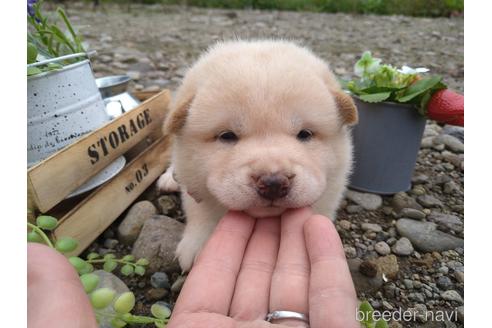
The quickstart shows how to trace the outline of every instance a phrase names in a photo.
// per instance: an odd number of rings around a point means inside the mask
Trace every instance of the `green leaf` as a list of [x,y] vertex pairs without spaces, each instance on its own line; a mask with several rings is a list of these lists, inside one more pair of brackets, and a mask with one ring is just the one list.
[[135,297],[133,293],[131,292],[126,292],[117,297],[115,301],[113,306],[116,312],[120,314],[128,313],[132,310],[135,305]]
[[432,94],[433,94],[433,90],[429,90],[425,92],[421,98],[420,102],[420,106],[418,107],[418,111],[422,116],[426,117],[427,111],[427,104],[431,98]]
[[112,272],[117,266],[118,265],[116,261],[111,260],[107,260],[104,264],[103,266],[103,270],[108,272]]
[[375,325],[375,328],[388,328],[388,326],[387,322],[381,319],[377,321]]
[[106,260],[106,261],[111,259],[115,259],[116,257],[114,254],[110,253],[109,253],[104,256],[104,260]]
[[98,253],[92,252],[89,255],[88,253],[87,260],[93,260],[98,258],[99,257],[101,256]]
[[154,303],[151,307],[151,312],[153,316],[159,319],[165,319],[169,318],[171,314],[171,310],[165,305],[160,302],[156,302],[158,303]]
[[146,266],[150,263],[149,262],[146,258],[142,258],[140,259],[135,263],[137,264],[135,265]]
[[123,320],[127,322],[131,322],[133,320],[134,316],[130,313],[125,313],[120,316],[122,320]]
[[68,253],[73,251],[77,248],[78,244],[77,240],[68,237],[64,237],[56,241],[55,247],[57,250],[63,253]]
[[375,86],[376,85],[372,86],[366,87],[360,90],[360,94],[374,94],[388,92],[395,92],[400,90],[403,88],[397,87],[387,87]]
[[372,314],[374,310],[373,308],[368,301],[364,301],[360,304],[359,309],[360,314],[362,317],[362,322],[365,323],[369,324],[374,323],[373,315]]
[[426,91],[434,87],[443,80],[441,76],[432,76],[430,77],[421,79],[411,85],[406,89],[404,94],[395,98],[400,102],[405,103],[420,95]]
[[122,266],[120,270],[120,271],[123,275],[128,276],[132,274],[133,274],[134,270],[132,265],[129,264],[125,264],[127,265]]
[[51,216],[41,215],[43,216],[38,216],[36,220],[36,225],[40,228],[46,230],[52,230],[57,226],[58,222],[59,221],[55,218]]
[[30,231],[32,232],[27,233],[27,238],[28,242],[44,243],[43,242],[43,240],[41,236],[35,231]]
[[94,268],[92,264],[88,263],[86,263],[87,265],[78,273],[81,274],[85,274],[90,273],[94,271]]
[[165,326],[166,326],[164,322],[160,322],[160,321],[158,322],[154,322],[154,325],[158,328],[165,328]]
[[382,93],[366,94],[357,96],[361,99],[361,100],[366,102],[373,103],[381,102],[387,99],[391,96],[391,92],[380,92]]
[[79,273],[81,274],[88,273],[92,273],[90,272],[94,271],[94,266],[92,264],[88,263],[87,262],[87,266]]
[[51,25],[51,30],[54,34],[55,38],[58,38],[60,42],[68,47],[72,53],[76,53],[76,50],[69,39],[68,38],[56,25]]
[[126,262],[131,262],[135,260],[133,259],[135,259],[133,255],[127,255],[123,257],[122,260]]
[[111,327],[116,328],[121,328],[126,326],[127,324],[126,322],[118,318],[114,318],[110,321]]
[[98,284],[100,279],[96,274],[92,273],[88,273],[80,276],[80,279],[86,293],[90,293],[91,292],[96,288]]
[[394,82],[398,73],[395,68],[389,65],[383,65],[371,76],[375,83],[378,87],[391,87],[396,86]]
[[74,267],[79,274],[84,274],[86,270],[86,267],[90,265],[82,259],[79,257],[73,256],[68,259],[68,260]]
[[30,64],[36,62],[36,59],[38,54],[36,46],[33,44],[28,42],[27,45],[27,64]]
[[145,273],[145,268],[142,266],[137,266],[139,265],[135,266],[134,271],[137,275],[143,276]]
[[347,89],[353,93],[357,95],[363,94],[362,90],[372,87],[376,86],[375,85],[374,81],[365,79],[363,80],[357,80],[349,81],[347,84]]
[[92,304],[95,309],[102,309],[107,307],[111,303],[117,293],[113,290],[108,288],[102,288],[96,290],[91,293],[90,298]]
[[63,68],[63,66],[57,63],[48,63],[46,67],[49,70],[54,70]]

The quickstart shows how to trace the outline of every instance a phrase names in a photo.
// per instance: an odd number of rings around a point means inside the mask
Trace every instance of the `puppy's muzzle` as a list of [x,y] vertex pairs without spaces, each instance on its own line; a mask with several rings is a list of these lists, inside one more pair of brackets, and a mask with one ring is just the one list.
[[253,177],[255,184],[257,193],[263,198],[270,200],[275,200],[281,198],[285,196],[289,193],[291,186],[291,181],[295,175],[289,176],[283,174],[277,173],[272,174],[268,174],[262,175],[258,177]]

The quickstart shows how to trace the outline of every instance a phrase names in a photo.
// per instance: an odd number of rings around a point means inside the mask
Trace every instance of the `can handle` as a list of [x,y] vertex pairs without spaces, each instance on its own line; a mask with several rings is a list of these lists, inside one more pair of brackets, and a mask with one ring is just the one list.
[[69,59],[81,57],[86,57],[88,58],[96,53],[96,51],[92,51],[90,52],[84,52],[66,55],[54,58],[48,59],[38,62],[32,63],[27,65],[28,68],[31,67],[39,66],[54,62],[56,62]]

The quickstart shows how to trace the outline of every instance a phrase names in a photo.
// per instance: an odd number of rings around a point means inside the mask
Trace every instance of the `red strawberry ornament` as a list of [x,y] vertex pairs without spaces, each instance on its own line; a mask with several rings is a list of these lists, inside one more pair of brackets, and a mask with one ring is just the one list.
[[427,117],[442,123],[460,126],[464,126],[464,96],[448,89],[442,89],[432,94],[430,99],[427,104]]

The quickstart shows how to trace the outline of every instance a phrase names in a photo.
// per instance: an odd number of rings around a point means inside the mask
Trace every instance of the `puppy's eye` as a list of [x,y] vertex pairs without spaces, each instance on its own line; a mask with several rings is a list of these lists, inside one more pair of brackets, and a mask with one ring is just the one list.
[[238,137],[234,132],[230,131],[223,131],[218,135],[217,139],[225,143],[233,143],[237,142],[239,138]]
[[305,142],[311,140],[313,136],[313,132],[311,130],[307,129],[302,129],[297,135],[297,139],[300,141]]

